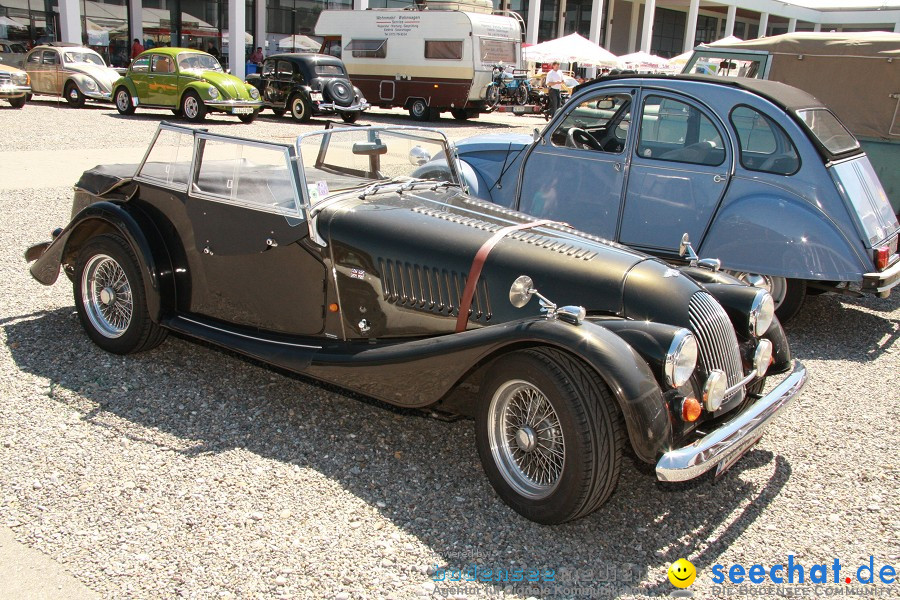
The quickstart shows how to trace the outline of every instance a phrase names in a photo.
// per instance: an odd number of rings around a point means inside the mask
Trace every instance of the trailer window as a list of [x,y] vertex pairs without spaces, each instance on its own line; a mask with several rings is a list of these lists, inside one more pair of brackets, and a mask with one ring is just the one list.
[[481,59],[483,63],[490,63],[492,64],[502,62],[516,64],[516,54],[515,50],[516,46],[514,41],[496,40],[481,39]]
[[425,40],[425,51],[424,55],[426,59],[461,60],[463,53],[463,41]]
[[386,58],[386,39],[376,40],[370,40],[354,39],[344,49],[352,52],[352,56],[356,58]]

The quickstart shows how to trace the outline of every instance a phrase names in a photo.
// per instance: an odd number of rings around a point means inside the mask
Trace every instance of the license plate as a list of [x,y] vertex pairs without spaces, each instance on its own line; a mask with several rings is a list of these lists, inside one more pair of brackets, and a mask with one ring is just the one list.
[[233,108],[232,109],[232,114],[249,114],[253,112],[253,108],[251,107],[235,107]]
[[323,99],[323,94],[319,92],[314,92],[310,94],[310,96],[311,100],[316,101],[322,101]]
[[513,113],[516,114],[524,114],[525,112],[525,108],[521,106],[517,106],[513,107]]

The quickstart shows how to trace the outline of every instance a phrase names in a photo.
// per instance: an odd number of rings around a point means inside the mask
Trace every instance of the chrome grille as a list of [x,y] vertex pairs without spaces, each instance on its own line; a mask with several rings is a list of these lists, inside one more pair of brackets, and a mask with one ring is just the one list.
[[11,80],[11,76],[10,72],[0,71],[0,83],[5,82],[7,82]]
[[[703,367],[708,371],[715,369],[721,370],[726,374],[729,387],[736,385],[743,377],[738,341],[730,319],[719,303],[706,292],[695,292],[689,302],[689,320],[691,328],[698,341],[700,356]],[[743,396],[743,390],[739,390],[726,397],[725,402],[732,400],[738,395]]]
[[[384,299],[395,304],[428,312],[452,316],[458,311],[460,299],[465,288],[467,278],[454,271],[423,266],[402,261],[379,259]],[[479,321],[490,321],[492,313],[486,280],[482,278],[478,282],[469,313],[470,318]]]

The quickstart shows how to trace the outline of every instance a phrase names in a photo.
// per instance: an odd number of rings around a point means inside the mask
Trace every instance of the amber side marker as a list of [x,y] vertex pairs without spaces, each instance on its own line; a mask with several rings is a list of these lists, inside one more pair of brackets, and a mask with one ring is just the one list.
[[701,406],[699,402],[696,398],[691,397],[683,399],[681,414],[682,419],[687,422],[693,422],[697,420],[701,413]]
[[334,303],[330,303],[332,304],[329,304],[328,308],[330,312],[334,313],[338,312],[339,308],[338,304]]

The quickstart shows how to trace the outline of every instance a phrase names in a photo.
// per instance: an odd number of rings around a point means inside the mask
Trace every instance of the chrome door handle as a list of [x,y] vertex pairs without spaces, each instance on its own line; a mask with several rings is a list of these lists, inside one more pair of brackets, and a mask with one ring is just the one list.
[[618,172],[622,171],[622,167],[621,163],[614,163],[614,169]]
[[713,176],[713,181],[717,183],[720,183],[726,181],[727,177],[722,175],[717,175]]

